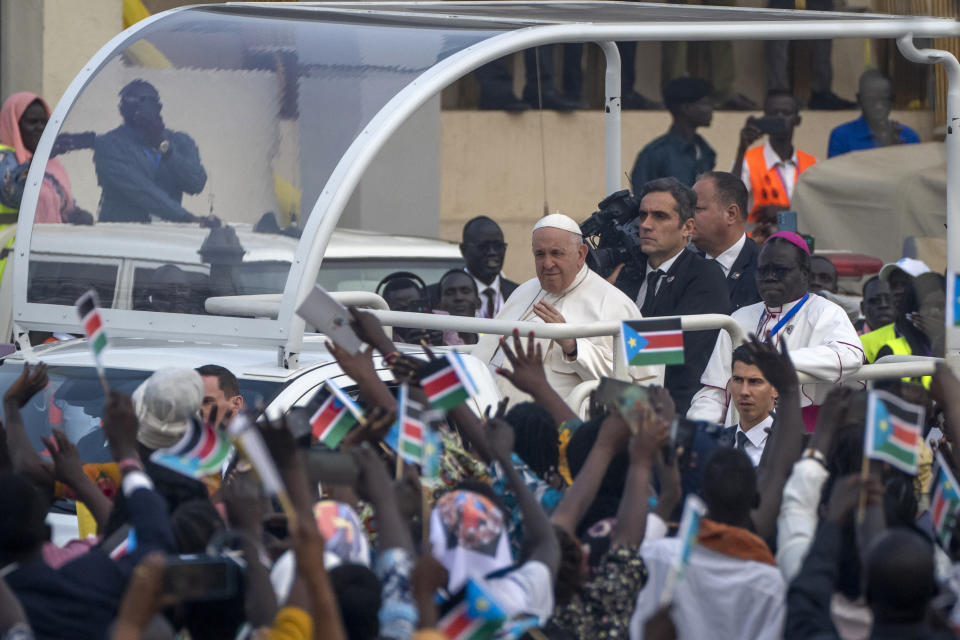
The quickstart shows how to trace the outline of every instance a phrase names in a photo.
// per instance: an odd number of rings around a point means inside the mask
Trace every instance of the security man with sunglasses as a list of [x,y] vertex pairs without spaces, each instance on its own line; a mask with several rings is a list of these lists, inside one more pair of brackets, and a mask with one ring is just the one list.
[[123,120],[122,125],[96,139],[94,161],[97,178],[102,190],[99,211],[99,222],[134,222],[149,223],[153,217],[174,222],[202,223],[209,226],[217,226],[214,216],[199,217],[190,213],[181,205],[183,193],[198,194],[204,189],[207,176],[200,159],[196,143],[188,134],[167,129],[161,116],[162,104],[157,90],[148,82],[137,78],[121,89],[119,110]]

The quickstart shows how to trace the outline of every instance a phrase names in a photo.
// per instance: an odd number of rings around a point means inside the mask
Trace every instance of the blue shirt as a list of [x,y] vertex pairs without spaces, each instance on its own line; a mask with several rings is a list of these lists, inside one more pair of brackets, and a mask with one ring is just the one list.
[[[828,158],[843,154],[851,151],[864,150],[876,148],[877,144],[865,119],[861,117],[853,121],[839,125],[831,131],[828,148]],[[898,142],[903,144],[920,143],[920,138],[915,131],[905,125],[894,123],[898,131]]]

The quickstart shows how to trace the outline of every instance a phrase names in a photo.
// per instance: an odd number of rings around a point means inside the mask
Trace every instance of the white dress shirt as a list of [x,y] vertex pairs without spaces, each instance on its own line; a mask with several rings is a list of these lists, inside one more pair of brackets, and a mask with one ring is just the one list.
[[[781,159],[767,138],[763,146],[763,156],[768,171],[776,167],[784,188],[787,194],[788,200],[792,200],[792,196],[799,172],[799,162],[795,147],[791,157],[786,160]],[[742,171],[742,179],[749,193],[752,203],[752,186],[748,163],[744,161]]]
[[723,270],[724,276],[728,276],[730,271],[740,254],[746,242],[746,235],[742,234],[739,240],[728,249],[716,256],[711,256],[706,253],[707,258],[715,260]]
[[[496,317],[502,308],[504,300],[501,291],[501,278],[498,274],[492,283],[488,284],[484,283],[478,279],[465,268],[464,271],[472,277],[476,285],[480,302],[480,306],[475,313],[475,317],[480,318]],[[493,316],[488,316],[484,314],[487,304],[487,298],[484,294],[484,290],[493,288],[496,294],[494,301],[494,312]]]
[[[770,640],[782,638],[786,607],[786,585],[778,569],[772,565],[725,555],[701,546],[694,546],[684,577],[676,582],[672,604],[672,618],[677,629],[677,637],[684,639],[733,639]],[[671,567],[681,552],[682,541],[674,537],[643,543],[641,553],[648,572],[648,581],[639,593],[629,628],[630,640],[643,640],[645,621],[660,608],[660,599]]]
[[767,430],[772,427],[774,419],[772,415],[768,415],[765,419],[747,431],[743,431],[740,425],[737,426],[735,437],[735,442],[741,432],[747,437],[743,451],[750,457],[754,467],[758,466],[769,434]]
[[[647,277],[651,272],[659,270],[666,274],[682,252],[682,248],[678,253],[666,260],[657,267],[651,267],[648,260],[646,267],[644,280],[640,288],[636,302],[637,306],[642,308],[645,299],[647,288]],[[658,292],[664,280],[664,276],[662,275],[656,282],[655,294]]]

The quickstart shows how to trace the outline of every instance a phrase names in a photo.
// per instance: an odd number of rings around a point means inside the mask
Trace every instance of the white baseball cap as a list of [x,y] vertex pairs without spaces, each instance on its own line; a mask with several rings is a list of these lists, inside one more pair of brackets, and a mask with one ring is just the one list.
[[883,282],[888,282],[890,276],[893,271],[898,269],[903,271],[912,277],[916,277],[924,273],[932,271],[924,262],[913,258],[902,258],[896,262],[885,264],[879,272],[879,277]]

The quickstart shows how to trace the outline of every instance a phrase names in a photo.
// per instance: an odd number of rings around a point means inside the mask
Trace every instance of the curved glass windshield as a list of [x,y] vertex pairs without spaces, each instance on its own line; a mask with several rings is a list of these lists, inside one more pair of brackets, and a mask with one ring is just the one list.
[[103,308],[205,315],[207,297],[282,291],[305,218],[346,149],[371,118],[401,89],[440,60],[496,32],[446,27],[382,25],[349,14],[214,7],[188,9],[157,20],[105,61],[78,96],[61,126],[40,192],[34,223],[26,296],[28,303],[71,305],[87,289],[97,290]]

